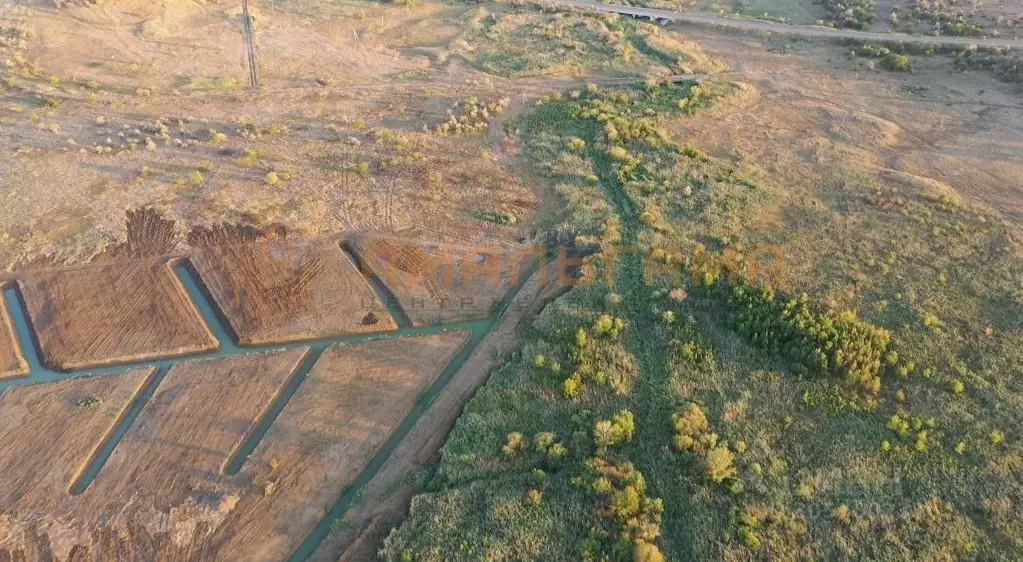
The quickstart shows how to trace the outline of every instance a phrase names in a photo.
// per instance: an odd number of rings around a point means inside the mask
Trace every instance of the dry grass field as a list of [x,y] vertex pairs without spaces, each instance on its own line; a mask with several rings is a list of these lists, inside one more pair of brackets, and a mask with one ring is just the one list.
[[339,247],[335,240],[300,244],[265,241],[234,245],[214,246],[201,250],[192,261],[242,345],[251,345],[311,339],[332,336],[395,330],[397,326],[366,280]]
[[403,311],[416,326],[476,319],[487,317],[512,286],[522,279],[531,265],[542,256],[542,249],[508,245],[503,247],[478,245],[433,243],[415,239],[367,234],[356,239],[355,249],[362,261],[362,267],[378,277],[392,293]]
[[165,261],[147,261],[92,265],[66,269],[48,269],[22,274],[19,282],[43,360],[51,369],[68,370],[193,353],[216,349],[217,343],[174,273]]
[[4,514],[0,521],[0,557],[19,559],[17,553],[29,547],[21,542],[26,533],[30,536],[41,530],[49,533],[49,547],[59,559],[66,559],[74,545],[89,534],[87,522],[65,518],[58,507],[67,505],[71,484],[144,385],[153,376],[154,368],[141,368],[124,373],[7,389],[0,397],[0,462],[4,475],[4,485],[0,490],[0,509]]
[[[420,39],[426,42],[436,21],[404,8],[354,2],[329,5],[314,1],[290,2],[270,8],[254,3],[262,90],[248,91],[245,81],[245,53],[238,5],[223,3],[132,1],[71,6],[57,11],[6,1],[4,27],[15,40],[0,45],[0,59],[12,62],[0,71],[0,162],[5,207],[19,211],[0,215],[0,263],[6,268],[44,256],[62,262],[83,262],[124,238],[123,210],[152,204],[185,228],[254,217],[262,224],[282,223],[295,233],[314,235],[370,228],[401,229],[425,227],[456,232],[475,240],[483,231],[514,239],[520,229],[493,225],[474,218],[480,212],[501,211],[526,219],[541,200],[511,171],[506,157],[487,135],[439,135],[431,131],[459,103],[476,96],[488,102],[538,91],[535,83],[508,89],[479,72],[454,63],[445,70],[429,68],[429,59],[391,46],[414,40],[410,30],[424,28]],[[470,16],[466,8],[431,7],[457,25]],[[90,44],[90,49],[68,48],[76,44]]]
[[19,344],[19,339],[9,312],[6,299],[0,299],[0,379],[21,376],[27,372],[28,367]]

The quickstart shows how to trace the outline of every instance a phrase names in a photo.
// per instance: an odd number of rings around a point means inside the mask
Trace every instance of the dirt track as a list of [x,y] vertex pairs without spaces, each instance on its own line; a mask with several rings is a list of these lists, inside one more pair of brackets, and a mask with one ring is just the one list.
[[1023,41],[1007,39],[912,35],[869,32],[811,26],[805,26],[710,15],[628,6],[606,4],[592,0],[549,0],[551,3],[652,19],[738,29],[750,31],[778,33],[810,37],[853,39],[871,42],[909,42],[944,45],[971,45],[1006,48],[1023,49]]

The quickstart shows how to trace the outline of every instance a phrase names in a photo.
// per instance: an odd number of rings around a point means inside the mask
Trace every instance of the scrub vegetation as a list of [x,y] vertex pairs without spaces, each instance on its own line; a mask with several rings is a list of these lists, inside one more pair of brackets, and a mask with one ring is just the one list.
[[1017,396],[1023,334],[1020,248],[1013,229],[992,211],[968,205],[945,193],[892,191],[880,185],[847,187],[812,201],[791,197],[756,170],[738,169],[672,136],[667,126],[725,102],[743,87],[712,80],[698,83],[588,88],[544,97],[518,124],[523,150],[538,172],[553,181],[567,205],[548,228],[598,252],[587,262],[585,281],[547,308],[529,328],[526,345],[496,371],[466,409],[442,449],[442,462],[412,504],[410,517],[388,537],[383,553],[390,560],[467,560],[509,557],[594,560],[870,558],[875,559],[1002,559],[1023,544],[1018,524],[1021,450],[1011,434],[1023,419]]

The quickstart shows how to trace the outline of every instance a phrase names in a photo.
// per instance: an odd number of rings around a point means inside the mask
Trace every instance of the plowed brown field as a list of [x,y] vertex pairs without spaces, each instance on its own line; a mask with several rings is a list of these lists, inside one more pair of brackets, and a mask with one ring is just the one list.
[[170,267],[162,261],[138,261],[46,270],[26,274],[21,283],[32,326],[40,346],[43,362],[53,369],[68,370],[179,355],[216,349],[218,344]]
[[62,519],[61,510],[56,508],[69,499],[68,489],[74,479],[155,370],[151,368],[141,368],[122,373],[12,388],[0,395],[0,472],[4,475],[0,489],[0,531],[0,549],[18,550],[17,543],[25,529],[33,527],[38,521],[51,519],[56,521],[52,537],[56,542],[80,529],[83,522]]
[[240,344],[249,345],[294,341],[342,335],[395,330],[397,326],[364,278],[334,242],[297,244],[263,240],[249,244],[216,246],[205,249],[194,258],[194,263],[207,287],[231,326]]
[[378,277],[391,291],[402,309],[414,325],[427,325],[485,318],[540,254],[535,248],[518,246],[488,246],[433,243],[375,234],[367,234],[356,239],[356,248],[362,260],[362,265]]

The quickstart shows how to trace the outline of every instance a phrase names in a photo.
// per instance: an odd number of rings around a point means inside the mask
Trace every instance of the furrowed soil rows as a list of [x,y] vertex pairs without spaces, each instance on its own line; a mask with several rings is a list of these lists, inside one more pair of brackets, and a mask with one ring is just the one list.
[[51,518],[60,512],[56,507],[67,499],[69,485],[154,371],[154,368],[140,368],[123,373],[6,389],[0,397],[0,466],[4,484],[0,488],[0,511],[8,517],[0,522],[0,559],[11,559],[3,554],[3,549],[18,550],[10,541],[20,539],[16,531],[41,519]]
[[393,294],[398,304],[414,325],[419,326],[484,318],[535,261],[540,254],[534,248],[444,244],[366,233],[355,240],[355,248],[361,259],[363,268],[378,277]]
[[460,331],[328,348],[238,476],[242,479],[272,493],[246,494],[217,534],[218,549],[240,559],[253,560],[284,560],[291,554],[351,480],[357,476],[412,408],[425,390],[445,368],[469,338],[469,332]]
[[20,283],[31,322],[45,365],[57,370],[72,370],[215,350],[217,342],[167,263],[160,261],[142,261],[125,264],[105,264],[37,272],[26,275]]
[[18,337],[4,298],[0,298],[0,379],[22,376],[28,372],[28,365],[20,349]]
[[306,340],[315,338],[396,330],[397,326],[366,280],[344,254],[337,244],[330,242],[299,244],[270,241],[259,241],[250,244],[215,246],[204,249],[194,260],[195,267],[234,332],[233,336],[242,346]]

